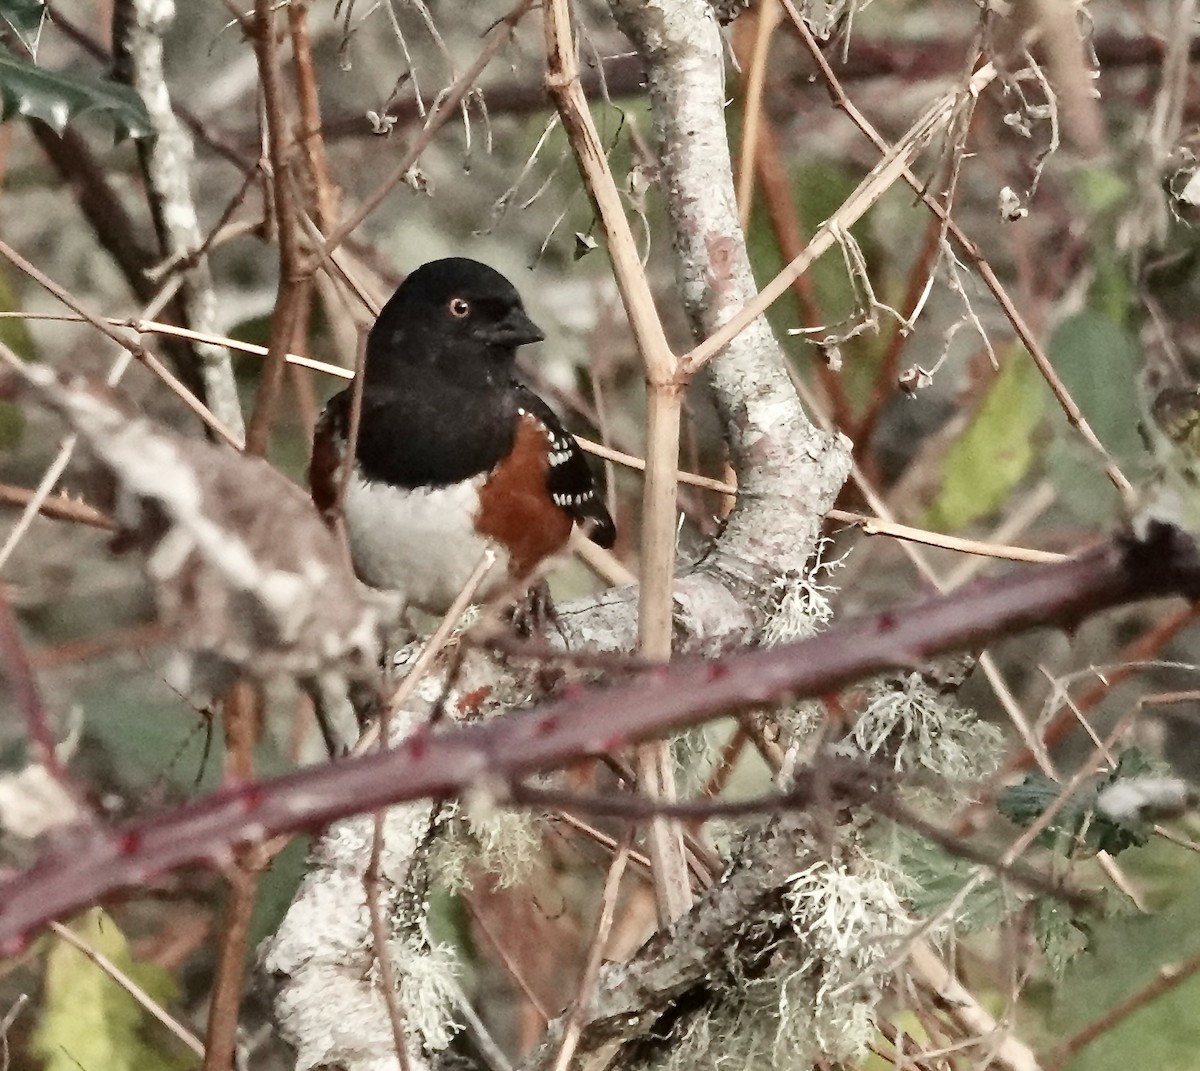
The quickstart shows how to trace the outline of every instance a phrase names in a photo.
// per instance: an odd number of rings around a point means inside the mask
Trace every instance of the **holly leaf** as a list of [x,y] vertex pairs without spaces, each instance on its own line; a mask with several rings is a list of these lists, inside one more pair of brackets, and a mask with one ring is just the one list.
[[131,87],[85,75],[49,71],[0,52],[0,122],[17,115],[40,119],[60,133],[77,117],[88,112],[101,113],[113,122],[118,140],[128,137],[143,138],[154,134],[151,119],[141,98]]
[[0,0],[0,18],[7,22],[27,44],[33,40],[41,26],[45,13],[44,0]]

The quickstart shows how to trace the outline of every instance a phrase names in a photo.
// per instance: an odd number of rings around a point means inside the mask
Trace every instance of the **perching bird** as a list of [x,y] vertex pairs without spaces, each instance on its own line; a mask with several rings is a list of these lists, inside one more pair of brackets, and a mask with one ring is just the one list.
[[[410,275],[383,308],[368,337],[355,461],[341,505],[356,572],[370,586],[399,591],[408,603],[435,614],[447,610],[489,546],[498,554],[477,598],[530,578],[542,561],[563,549],[575,523],[603,548],[612,546],[616,532],[587,461],[551,409],[515,377],[516,348],[543,339],[511,283],[496,271],[471,259],[453,258],[426,263]],[[315,429],[310,479],[313,500],[327,518],[335,515],[354,392],[349,388],[331,399]]]

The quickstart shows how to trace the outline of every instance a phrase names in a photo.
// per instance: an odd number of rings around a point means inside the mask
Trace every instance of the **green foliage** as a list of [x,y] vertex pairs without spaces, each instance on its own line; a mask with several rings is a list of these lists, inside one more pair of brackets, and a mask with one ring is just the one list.
[[1055,978],[1061,979],[1070,963],[1089,946],[1089,929],[1085,922],[1065,904],[1049,897],[1044,897],[1034,904],[1032,932]]
[[[1010,912],[1013,906],[1004,885],[990,877],[973,882],[979,870],[978,865],[951,855],[932,842],[914,835],[904,835],[899,866],[912,885],[907,898],[918,917],[931,917],[957,901],[954,917],[955,926],[962,931],[974,931],[997,926]],[[970,881],[972,887],[963,895],[963,889]]]
[[1113,324],[1129,326],[1137,303],[1130,280],[1128,260],[1117,239],[1117,230],[1127,217],[1132,186],[1127,180],[1109,165],[1083,166],[1075,176],[1074,191],[1079,216],[1087,221],[1088,233],[1091,239],[1091,260],[1092,280],[1088,297],[1088,306]]
[[[142,1034],[151,1021],[147,1012],[97,965],[65,941],[53,937],[47,959],[42,1011],[31,1041],[33,1051],[44,1061],[44,1071],[77,1071],[81,1068],[109,1071],[172,1071],[192,1064],[190,1056],[165,1051]],[[177,986],[170,974],[158,967],[136,962],[120,929],[101,909],[93,909],[73,925],[74,931],[96,951],[105,956],[158,1003],[176,998]]]
[[[1151,763],[1139,749],[1129,749],[1122,754],[1113,770],[1084,784],[1056,813],[1048,826],[1037,838],[1038,843],[1069,856],[1079,853],[1092,854],[1102,850],[1114,855],[1128,848],[1145,844],[1150,834],[1144,823],[1137,819],[1111,817],[1095,811],[1095,801],[1100,792],[1123,779],[1144,776],[1152,771]],[[1062,793],[1062,785],[1040,774],[1029,774],[1021,784],[1007,789],[1000,797],[997,805],[1002,814],[1018,825],[1031,826]]]
[[943,477],[939,494],[927,513],[926,524],[945,531],[957,531],[999,509],[1013,489],[1028,472],[1035,459],[1034,434],[1043,417],[1047,394],[1037,369],[1023,352],[1016,352],[1005,361],[971,423],[947,453],[943,467]]
[[291,840],[283,850],[276,854],[261,878],[250,924],[247,944],[251,959],[255,955],[254,951],[262,940],[275,932],[291,904],[302,880],[308,869],[308,855],[312,842],[308,836],[298,836]]
[[978,864],[955,857],[927,840],[906,833],[903,838],[899,865],[911,885],[907,898],[916,915],[923,918],[933,917],[954,904],[953,926],[961,934],[994,929],[1019,912],[1032,910],[1032,933],[1054,975],[1060,976],[1072,960],[1087,948],[1093,919],[1075,913],[1067,905],[1050,897],[1041,898],[1030,904],[1017,896],[1007,885],[990,874],[982,873]]
[[6,22],[27,42],[35,36],[42,23],[45,13],[44,0],[0,0],[0,18]]
[[1138,393],[1134,388],[1142,368],[1137,342],[1126,327],[1093,308],[1087,308],[1064,320],[1054,331],[1048,345],[1048,353],[1057,373],[1104,446],[1120,459],[1141,454],[1143,447],[1137,428],[1141,413]]
[[[1048,1051],[1154,981],[1165,964],[1181,965],[1200,952],[1200,890],[1195,881],[1195,855],[1156,838],[1144,849],[1121,860],[1123,869],[1151,909],[1148,914],[1132,910],[1128,900],[1122,897],[1123,912],[1094,920],[1088,928],[1089,941],[1087,955],[1077,957],[1067,968],[1059,985],[1040,1002]],[[1127,1071],[1131,1068],[1189,1071],[1200,1066],[1200,1021],[1194,1013],[1200,998],[1200,976],[1194,976],[1119,1022],[1072,1058],[1064,1071]]]
[[0,52],[0,120],[7,120],[16,115],[39,119],[61,133],[69,123],[85,112],[99,112],[113,121],[118,140],[128,137],[139,138],[150,136],[153,132],[151,120],[142,99],[132,88],[86,75],[48,71],[4,53]]

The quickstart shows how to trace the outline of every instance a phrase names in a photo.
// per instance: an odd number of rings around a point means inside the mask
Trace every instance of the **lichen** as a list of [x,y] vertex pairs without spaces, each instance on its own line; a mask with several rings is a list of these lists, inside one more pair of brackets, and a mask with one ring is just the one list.
[[446,806],[443,812],[438,840],[432,851],[430,866],[440,885],[452,892],[469,886],[473,871],[493,874],[502,888],[514,885],[528,878],[538,864],[543,845],[543,822],[538,816],[493,806],[467,808],[457,802]]
[[834,585],[823,582],[822,577],[843,566],[844,557],[825,562],[822,556],[832,543],[824,539],[819,542],[807,568],[801,572],[788,572],[775,579],[772,588],[770,602],[771,609],[761,635],[762,643],[767,646],[806,639],[823,630],[832,618],[833,612],[829,596],[835,589]]
[[847,741],[858,751],[869,756],[886,756],[900,774],[926,770],[952,785],[976,782],[996,771],[1003,748],[1003,738],[998,728],[981,720],[973,710],[962,705],[953,697],[939,693],[919,673],[910,673],[899,681],[880,683],[873,687]]

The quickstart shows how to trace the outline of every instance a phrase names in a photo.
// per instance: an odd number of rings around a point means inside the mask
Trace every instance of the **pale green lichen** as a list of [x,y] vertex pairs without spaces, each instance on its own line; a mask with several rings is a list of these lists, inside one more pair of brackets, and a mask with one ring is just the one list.
[[446,805],[441,817],[439,837],[432,850],[430,866],[440,885],[453,893],[469,885],[472,871],[492,874],[503,888],[517,884],[529,876],[538,864],[543,846],[543,820],[535,815],[494,806],[464,808],[459,802]]
[[1003,736],[998,728],[979,719],[974,711],[961,705],[954,697],[938,692],[920,674],[912,673],[900,680],[876,684],[868,695],[866,704],[847,740],[858,751],[869,756],[886,755],[898,772],[929,771],[953,785],[977,781],[996,771],[1003,751]]
[[757,945],[764,936],[768,947],[757,952],[769,965],[749,978],[732,947],[723,980],[709,980],[720,992],[707,1011],[690,1017],[673,1040],[665,1065],[675,1071],[699,1067],[783,1071],[811,1064],[819,1055],[839,1063],[860,1061],[875,1030],[874,1009],[911,923],[889,872],[876,862],[859,860],[860,871],[821,860],[792,877],[783,896],[782,912],[761,922],[772,924],[773,934],[748,936],[748,944]]
[[433,942],[423,928],[394,936],[389,943],[389,950],[398,982],[400,1006],[404,1009],[407,1029],[426,1051],[441,1051],[450,1044],[457,1029],[456,1010],[459,985],[457,978],[458,961],[454,951],[449,945]]
[[766,647],[806,639],[822,631],[831,620],[833,612],[829,596],[835,589],[834,585],[823,582],[822,577],[841,567],[843,558],[823,562],[822,555],[830,545],[830,540],[822,540],[818,545],[809,568],[801,573],[789,572],[777,578],[773,584],[770,599],[771,611],[761,633],[761,641]]

